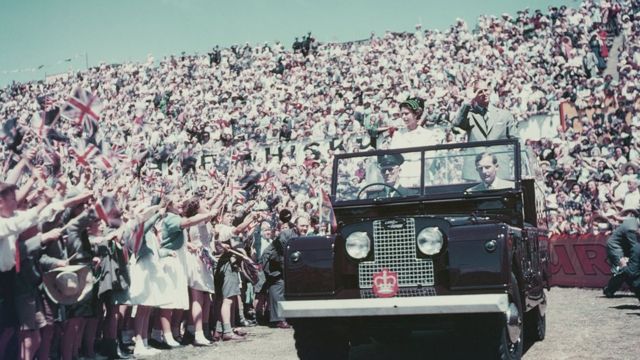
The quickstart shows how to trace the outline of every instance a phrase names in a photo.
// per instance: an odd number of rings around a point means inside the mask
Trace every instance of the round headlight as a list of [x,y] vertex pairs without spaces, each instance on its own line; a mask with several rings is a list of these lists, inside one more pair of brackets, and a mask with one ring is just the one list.
[[362,259],[366,257],[369,253],[370,249],[370,240],[366,232],[354,232],[347,237],[346,242],[346,248],[347,254],[351,257],[355,259]]
[[427,227],[420,232],[417,237],[417,244],[418,248],[423,254],[428,255],[433,255],[438,253],[442,249],[443,243],[443,235],[441,231],[436,227]]

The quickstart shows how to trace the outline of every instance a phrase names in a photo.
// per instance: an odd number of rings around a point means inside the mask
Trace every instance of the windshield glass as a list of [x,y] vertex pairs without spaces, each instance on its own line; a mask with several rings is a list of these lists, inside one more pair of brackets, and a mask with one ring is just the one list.
[[[404,152],[400,151],[386,152],[379,152],[373,155],[359,156],[338,159],[336,192],[335,197],[336,201],[341,201],[389,198],[402,198],[434,194],[449,194],[456,196],[487,192],[496,190],[513,189],[515,185],[514,157],[515,151],[513,143],[508,145],[481,146],[461,148],[435,149],[423,151]],[[424,168],[421,162],[424,153]],[[424,180],[424,187],[420,186]]]

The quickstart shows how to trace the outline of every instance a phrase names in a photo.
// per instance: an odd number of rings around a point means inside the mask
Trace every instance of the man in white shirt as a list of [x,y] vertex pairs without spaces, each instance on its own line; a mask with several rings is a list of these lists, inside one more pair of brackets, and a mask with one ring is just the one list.
[[[16,240],[22,231],[37,224],[40,220],[39,216],[41,212],[46,206],[50,198],[46,201],[42,201],[36,206],[26,211],[17,211],[18,203],[16,199],[16,185],[8,183],[0,182],[0,272],[9,272],[16,264]],[[26,241],[25,246],[26,250],[30,252],[35,250],[50,241],[58,238],[62,232],[58,230],[53,230],[52,232],[38,235]]]
[[[43,234],[41,233],[23,242],[18,243],[17,239],[22,232],[40,222],[40,213],[51,199],[43,199],[37,206],[26,211],[17,211],[18,203],[16,196],[17,186],[11,183],[0,182],[0,315],[0,354],[7,354],[9,342],[18,324],[17,311],[14,300],[15,292],[16,261],[20,261],[20,257],[35,253],[51,241],[59,238],[62,234],[62,229],[55,229]],[[31,341],[40,341],[39,336],[34,336]]]
[[474,192],[488,190],[514,188],[514,182],[512,181],[502,179],[496,176],[498,171],[499,166],[498,161],[496,156],[488,152],[484,152],[476,156],[476,169],[481,180],[482,181],[478,184],[466,190],[469,192]]
[[628,191],[624,197],[623,209],[636,209],[640,208],[640,193],[639,186],[637,178],[629,178],[627,182]]

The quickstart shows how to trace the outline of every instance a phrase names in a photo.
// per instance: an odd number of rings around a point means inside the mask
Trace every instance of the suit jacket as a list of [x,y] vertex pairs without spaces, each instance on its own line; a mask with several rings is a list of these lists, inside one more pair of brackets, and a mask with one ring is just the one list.
[[475,192],[487,190],[502,189],[506,189],[515,187],[514,181],[506,180],[496,177],[489,188],[484,181],[468,189],[467,188],[467,192]]
[[95,253],[89,239],[87,229],[90,223],[95,220],[88,215],[83,215],[82,217],[72,220],[68,226],[67,231],[66,254],[68,258],[74,257],[69,263],[73,265],[78,264],[90,264]]
[[263,267],[264,272],[267,277],[280,278],[283,276],[284,259],[284,253],[288,241],[294,237],[300,236],[295,228],[282,231],[274,241],[266,247],[260,259],[260,263]]
[[516,124],[513,115],[506,110],[497,108],[490,105],[485,114],[481,114],[479,110],[473,110],[469,104],[464,104],[452,122],[453,127],[459,127],[467,132],[469,142],[476,141],[482,141],[504,139],[515,136]]
[[[516,122],[509,111],[490,106],[483,115],[479,109],[474,109],[468,104],[464,104],[452,122],[452,126],[463,129],[467,134],[468,142],[496,140],[509,138],[515,136]],[[471,180],[476,178],[475,163],[473,156],[465,157],[463,165],[463,178]],[[506,162],[499,160],[501,164]]]
[[637,232],[639,227],[639,220],[634,217],[629,217],[624,219],[623,223],[617,228],[616,228],[607,241],[607,254],[612,266],[617,266],[621,257],[630,257],[633,246],[638,243],[638,236]]

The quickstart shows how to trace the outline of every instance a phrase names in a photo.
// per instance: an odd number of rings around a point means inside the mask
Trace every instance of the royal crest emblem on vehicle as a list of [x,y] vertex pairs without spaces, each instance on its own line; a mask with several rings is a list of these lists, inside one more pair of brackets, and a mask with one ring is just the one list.
[[394,297],[398,292],[398,274],[385,268],[378,272],[373,274],[373,291],[376,296],[382,298],[390,297]]

